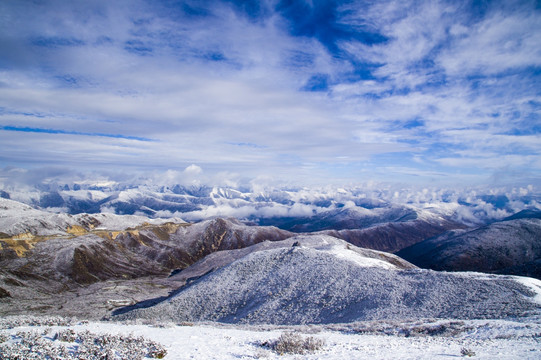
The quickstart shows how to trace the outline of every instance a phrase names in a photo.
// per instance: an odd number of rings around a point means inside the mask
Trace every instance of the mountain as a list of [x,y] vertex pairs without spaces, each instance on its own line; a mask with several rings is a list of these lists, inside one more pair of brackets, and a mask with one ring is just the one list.
[[124,230],[128,228],[140,226],[144,224],[153,225],[157,225],[169,222],[180,223],[184,223],[184,221],[178,218],[160,219],[150,219],[146,217],[132,215],[124,216],[106,213],[92,214],[80,214],[74,215],[59,213],[61,214],[52,213],[37,209],[16,201],[0,198],[0,239],[5,238],[30,239],[36,236],[66,236],[75,234],[81,235],[89,231],[98,229],[105,230],[109,229],[114,230]]
[[83,214],[113,213],[123,215],[136,215],[153,218],[181,218],[187,221],[196,222],[218,217],[225,218],[236,218],[247,224],[262,226],[275,226],[284,230],[300,233],[320,232],[340,238],[359,246],[391,252],[395,252],[421,241],[438,236],[450,230],[457,230],[489,224],[495,221],[523,218],[540,217],[539,205],[541,198],[531,189],[498,190],[482,192],[473,190],[464,192],[425,189],[413,191],[367,188],[278,188],[201,186],[161,185],[139,185],[126,183],[85,181],[71,184],[42,184],[33,188],[4,188],[2,195],[39,209],[60,214],[67,213],[76,216]]
[[[292,232],[319,232],[338,237],[358,246],[391,252],[395,252],[420,241],[443,233],[448,230],[465,228],[465,224],[452,219],[453,211],[443,207],[423,207],[393,204],[381,200],[359,197],[353,192],[342,191],[336,194],[314,193],[298,191],[271,191],[267,193],[243,192],[239,190],[214,187],[184,187],[177,186],[170,188],[95,188],[79,189],[63,188],[40,193],[40,201],[33,206],[41,205],[43,209],[59,211],[68,211],[74,215],[65,220],[66,214],[58,213],[56,222],[62,220],[60,230],[51,234],[59,234],[71,223],[77,223],[77,217],[94,218],[104,215],[77,213],[82,210],[115,212],[119,214],[136,214],[153,217],[158,221],[159,217],[170,218],[175,216],[197,221],[225,214],[242,219],[244,223],[261,226],[274,226]],[[31,221],[31,217],[27,216],[23,222]],[[40,228],[39,224],[35,222],[34,229]],[[40,214],[39,218],[44,218],[45,214]],[[48,215],[50,219],[56,215]],[[52,219],[44,222],[51,223]]]
[[281,240],[294,235],[272,227],[249,227],[234,220],[215,219],[195,224],[167,223],[156,225],[145,224],[128,230],[114,231],[100,229],[67,239],[63,237],[39,238],[29,244],[24,252],[17,252],[16,246],[22,246],[13,240],[0,240],[2,246],[0,259],[4,260],[3,269],[20,275],[24,273],[33,276],[43,276],[50,279],[64,280],[64,276],[78,284],[86,284],[113,278],[134,278],[147,275],[167,275],[173,270],[186,267],[214,251],[241,248],[266,240]]
[[123,215],[144,214],[148,216],[155,216],[156,212],[164,210],[171,212],[184,212],[200,210],[202,205],[212,203],[211,196],[212,188],[202,187],[184,187],[176,186],[171,189],[162,187],[155,188],[128,186],[118,186],[117,184],[83,185],[83,186],[77,184],[72,186],[43,187],[24,191],[2,191],[1,197],[19,201],[31,206],[58,212],[63,212],[71,214],[88,213],[92,214],[101,212],[105,210]]
[[467,319],[482,318],[501,318],[538,313],[541,308],[534,298],[541,293],[541,283],[533,280],[467,273],[442,273],[419,269],[393,255],[359,248],[338,239],[322,235],[312,235],[293,238],[271,244],[259,244],[247,249],[216,253],[192,267],[200,267],[197,271],[185,270],[199,275],[168,297],[130,307],[116,312],[115,320],[150,319],[157,321],[215,321],[227,323],[270,324],[292,324],[343,323],[367,320],[390,320],[434,317]]
[[410,190],[369,187],[333,188],[261,188],[257,186],[235,188],[203,185],[189,186],[173,185],[169,186],[146,184],[86,181],[68,184],[49,183],[28,187],[0,184],[0,197],[19,201],[31,206],[52,212],[72,214],[110,212],[122,215],[144,215],[153,218],[179,216],[190,221],[199,221],[214,217],[233,217],[254,222],[259,225],[274,225],[289,231],[304,232],[366,228],[377,223],[405,221],[416,216],[421,212],[429,212],[466,225],[484,225],[496,220],[500,220],[524,210],[538,212],[541,196],[532,189],[492,189],[463,191],[439,189],[424,189]]
[[[0,294],[6,294],[4,303],[0,303],[0,314],[24,312],[37,306],[45,313],[60,311],[56,306],[62,306],[62,312],[70,311],[75,315],[92,311],[99,313],[109,306],[110,297],[123,299],[120,303],[146,297],[150,294],[166,293],[179,285],[167,279],[171,272],[187,267],[214,251],[241,248],[266,240],[281,240],[294,234],[272,227],[249,227],[233,219],[215,219],[193,224],[158,221],[154,224],[146,222],[126,229],[126,224],[135,225],[140,217],[113,215],[112,219],[105,214],[103,219],[100,214],[75,216],[50,214],[12,203],[3,203],[11,206],[9,211],[5,209],[4,214],[21,214],[18,222],[6,216],[1,218],[4,224],[12,224],[6,231],[13,232],[24,230],[29,238],[23,238],[19,235],[0,238]],[[68,225],[80,219],[108,220],[96,223],[92,222],[85,228],[80,225]],[[78,232],[68,233],[77,226],[81,226]],[[38,223],[48,230],[40,230]],[[89,302],[93,304],[93,310],[87,306]],[[61,235],[51,235],[52,231]],[[47,236],[38,235],[45,232]]]
[[421,242],[400,251],[396,254],[421,267],[437,270],[456,271],[479,271],[483,272],[522,275],[541,278],[540,264],[541,260],[541,219],[524,217],[521,216],[517,219],[498,222],[471,230],[450,231],[444,234]]
[[541,219],[541,210],[533,209],[525,209],[502,220],[512,220],[519,219],[532,218]]
[[[4,197],[0,198],[0,309],[2,315],[24,313],[57,314],[99,318],[118,307],[141,302],[147,305],[163,302],[172,291],[182,286],[190,278],[203,276],[209,271],[215,273],[234,264],[227,259],[243,261],[244,257],[267,250],[280,251],[302,238],[300,250],[302,260],[294,257],[291,264],[280,265],[276,270],[298,272],[302,263],[311,282],[317,279],[311,271],[322,266],[321,279],[332,279],[347,288],[326,266],[332,264],[342,275],[351,273],[375,287],[375,280],[394,285],[395,279],[409,285],[405,291],[416,292],[417,287],[436,290],[435,285],[426,285],[422,279],[436,277],[409,268],[406,262],[389,254],[358,249],[355,245],[392,252],[443,232],[447,238],[476,232],[449,218],[450,209],[393,205],[380,201],[362,199],[357,203],[349,202],[339,203],[315,196],[301,201],[287,192],[254,195],[240,192],[201,188],[181,195],[182,189],[168,189],[161,195],[213,199],[215,204],[242,212],[248,208],[261,214],[278,214],[289,208],[299,221],[297,229],[313,227],[320,230],[278,246],[274,243],[298,235],[278,227],[253,225],[263,218],[239,219],[215,217],[191,225],[177,217],[151,218],[139,215],[117,215],[108,213],[86,214],[54,213],[35,208]],[[532,233],[531,245],[539,238],[539,219],[528,217],[492,224],[516,224],[508,228],[525,228],[519,234]],[[348,259],[351,251],[362,258],[356,264],[366,264],[368,258],[384,262],[385,266],[370,266],[362,272],[341,263],[344,258],[341,248],[346,247]],[[508,273],[524,273],[536,268],[539,258],[534,256],[531,261],[519,254],[512,259],[518,260],[505,268]],[[116,199],[138,199],[141,192],[124,189]],[[305,321],[326,322],[340,319],[315,315]],[[521,250],[522,243],[505,240],[513,253]],[[341,316],[348,321],[376,315],[359,316],[343,312]],[[261,201],[273,201],[257,209],[253,208],[256,197]],[[112,199],[99,194],[103,189],[87,190],[95,193],[93,198]],[[434,309],[432,314],[454,315],[448,310]],[[492,258],[498,254],[482,251],[477,255]],[[350,307],[353,303],[335,302],[337,308]],[[375,301],[385,301],[380,296],[396,296],[376,292]],[[418,306],[433,306],[420,300],[414,300]],[[400,313],[415,316],[400,305]],[[267,272],[263,281],[274,281]],[[538,250],[533,244],[529,249],[535,254]],[[294,323],[303,319],[285,319]],[[204,269],[203,264],[216,264]],[[286,219],[275,215],[274,220]],[[347,239],[349,244],[337,238]],[[402,292],[404,299],[410,296]],[[288,298],[282,301],[298,301]],[[521,262],[517,258],[529,260]]]
[[275,218],[261,219],[256,223],[261,225],[270,224],[294,232],[309,232],[329,235],[346,241],[360,247],[389,252],[395,252],[414,244],[452,229],[462,229],[467,227],[440,214],[414,208],[380,203],[381,207],[363,208],[356,207],[352,208],[344,208],[326,211],[308,217],[290,218]]
[[416,219],[402,222],[391,222],[374,225],[367,228],[361,229],[327,230],[320,232],[346,241],[356,246],[393,253],[429,238],[443,233],[451,229],[464,229],[464,225],[449,220],[437,221],[433,221],[422,219]]
[[327,230],[362,229],[378,224],[393,222],[404,222],[417,219],[418,215],[417,211],[409,207],[386,204],[380,207],[374,208],[353,207],[333,209],[310,215],[311,216],[289,217],[277,217],[260,219],[258,224],[263,225],[267,225],[271,223],[276,226],[289,231],[306,233]]

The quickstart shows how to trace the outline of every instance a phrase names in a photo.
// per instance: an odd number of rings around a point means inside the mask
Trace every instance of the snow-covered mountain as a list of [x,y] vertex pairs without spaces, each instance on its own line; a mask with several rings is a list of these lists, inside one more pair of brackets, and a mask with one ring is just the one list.
[[[13,190],[9,193],[5,192],[4,196],[19,200],[45,211],[57,213],[60,218],[64,217],[63,212],[87,218],[96,214],[128,214],[153,218],[181,218],[191,222],[220,217],[234,217],[248,224],[264,226],[275,226],[292,232],[309,232],[320,231],[345,240],[359,246],[391,252],[395,252],[418,242],[441,234],[449,230],[461,229],[473,223],[486,221],[486,215],[478,215],[478,209],[445,194],[433,195],[424,199],[406,197],[402,200],[397,192],[391,194],[354,188],[350,189],[273,189],[262,191],[201,186],[184,187],[176,185],[171,187],[133,186],[121,186],[117,184],[83,185],[76,184],[21,191]],[[484,212],[491,210],[493,205],[486,203],[479,197]],[[61,227],[64,231],[68,220],[54,219],[62,222]],[[515,212],[496,212],[499,216],[510,215]],[[507,204],[500,199],[498,205]],[[439,201],[432,201],[434,197],[438,197]],[[475,204],[474,199],[467,199]]]
[[[4,228],[7,235],[30,233],[36,235],[57,235],[64,234],[75,225],[88,231],[96,227],[110,227],[124,220],[126,226],[116,226],[119,230],[138,225],[146,221],[154,224],[166,221],[179,222],[183,219],[199,221],[209,218],[234,216],[250,225],[275,226],[288,231],[303,232],[321,231],[363,247],[393,252],[449,230],[464,228],[462,223],[452,219],[452,207],[433,207],[393,204],[382,200],[366,198],[364,194],[343,190],[336,192],[321,193],[309,191],[271,191],[267,193],[242,192],[238,190],[206,187],[189,188],[177,187],[151,190],[147,188],[119,189],[92,188],[73,190],[68,188],[42,194],[39,203],[29,201],[42,211],[19,204],[17,211],[12,200],[0,199],[11,206],[5,206],[5,226],[0,225],[0,231]],[[106,212],[93,214],[80,213],[68,215],[57,211],[66,210],[76,212],[83,209],[76,207],[83,201],[95,201],[93,206],[83,208]],[[53,204],[43,200],[51,198],[57,199]],[[122,214],[138,214],[134,215],[114,216],[111,212]],[[154,220],[145,219],[150,213]],[[47,204],[57,206],[41,208]],[[11,218],[12,224],[8,224],[7,218]],[[19,217],[19,213],[28,216]]]
[[403,221],[429,214],[467,225],[482,225],[511,216],[521,211],[541,209],[541,195],[534,188],[469,190],[422,189],[418,190],[369,186],[345,188],[332,187],[320,188],[274,188],[244,187],[232,188],[212,186],[149,185],[123,184],[112,182],[84,182],[69,184],[43,184],[32,187],[17,187],[0,184],[0,197],[15,200],[46,211],[72,214],[110,212],[122,215],[138,214],[154,218],[177,216],[189,221],[199,221],[213,217],[232,217],[255,222],[261,225],[275,225],[287,230],[306,232],[331,229],[338,230],[364,227],[387,221]]
[[[259,244],[247,249],[225,253],[215,253],[208,259],[193,266],[214,270],[193,280],[166,299],[148,307],[136,305],[117,315],[116,319],[151,319],[161,321],[215,321],[229,323],[301,324],[322,323],[343,323],[367,320],[394,320],[432,317],[470,319],[522,316],[539,313],[541,306],[537,301],[541,293],[541,282],[536,280],[469,273],[442,273],[419,269],[393,255],[358,248],[338,239],[321,235],[312,235],[293,238],[271,244]],[[220,267],[214,269],[213,264],[219,263]]]
[[122,230],[147,224],[156,225],[163,224],[167,222],[184,223],[184,221],[178,218],[158,219],[150,219],[144,216],[126,215],[119,215],[107,213],[70,215],[62,213],[56,214],[34,208],[16,201],[0,198],[0,238],[16,237],[23,238],[31,238],[35,236],[64,236],[76,234],[80,235],[86,232],[97,229],[106,230]]
[[473,229],[452,231],[444,234],[421,242],[399,251],[398,255],[421,267],[438,270],[457,271],[477,271],[521,275],[541,278],[541,219],[536,218],[539,213],[534,212],[520,213],[508,220]]

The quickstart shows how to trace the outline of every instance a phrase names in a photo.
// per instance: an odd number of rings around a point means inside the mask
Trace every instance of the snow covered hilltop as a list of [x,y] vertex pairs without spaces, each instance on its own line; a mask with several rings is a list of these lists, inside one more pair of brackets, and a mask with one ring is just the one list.
[[448,318],[467,319],[504,318],[537,314],[541,308],[537,301],[541,293],[541,282],[537,280],[470,273],[443,273],[420,269],[393,255],[355,247],[343,241],[328,236],[312,235],[292,238],[278,242],[257,244],[243,250],[232,250],[224,255],[228,261],[221,261],[222,252],[213,253],[202,263],[194,264],[193,268],[213,269],[212,262],[221,263],[217,269],[198,278],[156,305],[143,309],[134,309],[116,317],[120,319],[141,318],[175,322],[190,321],[216,321],[230,323],[299,324],[339,323],[372,320],[397,320],[425,318]]

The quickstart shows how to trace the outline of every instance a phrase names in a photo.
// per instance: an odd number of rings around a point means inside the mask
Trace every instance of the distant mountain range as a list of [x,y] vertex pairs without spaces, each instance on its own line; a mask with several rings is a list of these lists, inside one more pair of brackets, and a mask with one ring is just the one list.
[[15,200],[45,211],[72,214],[114,213],[120,215],[142,215],[153,218],[177,216],[190,221],[198,221],[216,217],[233,217],[263,225],[274,225],[289,231],[306,232],[365,228],[376,223],[406,221],[418,217],[421,211],[468,225],[482,225],[511,216],[521,211],[540,211],[541,196],[531,192],[512,191],[497,195],[489,195],[473,190],[464,193],[441,190],[433,193],[425,189],[416,193],[386,189],[340,188],[272,188],[267,189],[233,188],[200,185],[186,186],[177,185],[169,186],[133,185],[108,182],[98,183],[85,182],[66,185],[52,184],[23,187],[5,187],[0,192],[0,198]]

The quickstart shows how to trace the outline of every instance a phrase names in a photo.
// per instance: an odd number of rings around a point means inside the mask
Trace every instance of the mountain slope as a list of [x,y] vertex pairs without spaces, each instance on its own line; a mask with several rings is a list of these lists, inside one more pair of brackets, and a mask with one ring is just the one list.
[[[424,318],[429,317],[476,318],[498,318],[512,316],[522,316],[540,309],[533,297],[541,292],[541,283],[535,282],[536,291],[511,278],[470,274],[451,274],[415,269],[409,264],[391,255],[367,250],[360,250],[342,241],[321,235],[291,239],[281,242],[281,247],[252,252],[214,271],[202,276],[180,289],[169,298],[151,307],[139,308],[117,315],[117,319],[141,318],[168,321],[216,321],[228,323],[259,323],[282,324],[333,323],[367,320]],[[387,261],[391,256],[397,263]],[[296,246],[290,246],[294,239]]]
[[393,222],[400,222],[418,219],[418,212],[408,207],[387,205],[382,207],[368,208],[357,207],[332,209],[308,216],[300,217],[289,217],[281,218],[277,217],[259,220],[259,224],[267,224],[271,223],[283,229],[295,232],[301,232],[305,233],[326,230],[360,229],[369,227],[378,224]]
[[172,271],[185,268],[214,251],[241,248],[266,240],[280,240],[294,235],[285,231],[270,227],[250,227],[233,220],[215,219],[195,224],[166,223],[155,225],[146,224],[121,231],[94,229],[80,236],[34,237],[30,239],[0,239],[0,294],[6,294],[0,305],[0,314],[32,313],[36,307],[39,313],[64,313],[68,310],[71,315],[105,314],[104,310],[110,308],[110,299],[115,304],[125,304],[155,295],[165,294],[180,285],[167,278]]
[[402,222],[390,222],[371,226],[367,228],[359,229],[329,230],[319,232],[331,236],[347,241],[352,244],[360,247],[393,253],[424,240],[443,233],[451,229],[460,229],[464,227],[460,224],[448,220],[435,221],[420,219],[416,219]]
[[[386,201],[362,197],[357,192],[344,190],[339,192],[282,191],[254,192],[215,187],[188,188],[179,186],[171,187],[100,188],[88,187],[84,189],[73,186],[38,192],[39,199],[30,200],[25,198],[26,202],[56,211],[65,211],[75,215],[82,212],[97,213],[103,211],[121,214],[144,214],[151,217],[170,217],[177,215],[185,219],[196,221],[217,217],[237,217],[245,222],[261,226],[275,226],[284,230],[305,233],[322,231],[327,234],[346,240],[356,245],[391,252],[395,252],[415,243],[440,234],[448,230],[464,228],[463,224],[453,219],[457,204],[395,204]],[[84,215],[94,217],[98,215]]]
[[437,270],[494,272],[530,276],[541,278],[541,273],[539,269],[539,262],[541,258],[541,219],[531,218],[518,219],[498,222],[469,231],[452,231],[442,235],[419,243],[398,252],[396,254],[421,267]]
[[24,273],[64,282],[68,279],[82,285],[112,278],[134,278],[147,275],[167,275],[174,269],[187,267],[207,255],[218,250],[242,248],[266,240],[281,240],[293,235],[289,233],[272,227],[248,227],[233,220],[215,219],[192,225],[169,223],[158,225],[146,225],[133,229],[122,231],[110,231],[100,230],[68,239],[60,238],[42,239],[28,244],[26,251],[22,255],[11,249],[21,241],[1,241],[0,262],[5,270],[20,274]]
[[280,228],[296,232],[326,234],[344,240],[356,246],[393,253],[424,240],[441,234],[449,230],[466,228],[463,224],[451,220],[436,211],[432,212],[408,207],[384,204],[378,204],[382,207],[364,208],[358,207],[325,211],[309,217],[287,218],[277,218],[259,219],[258,224],[272,224]]

